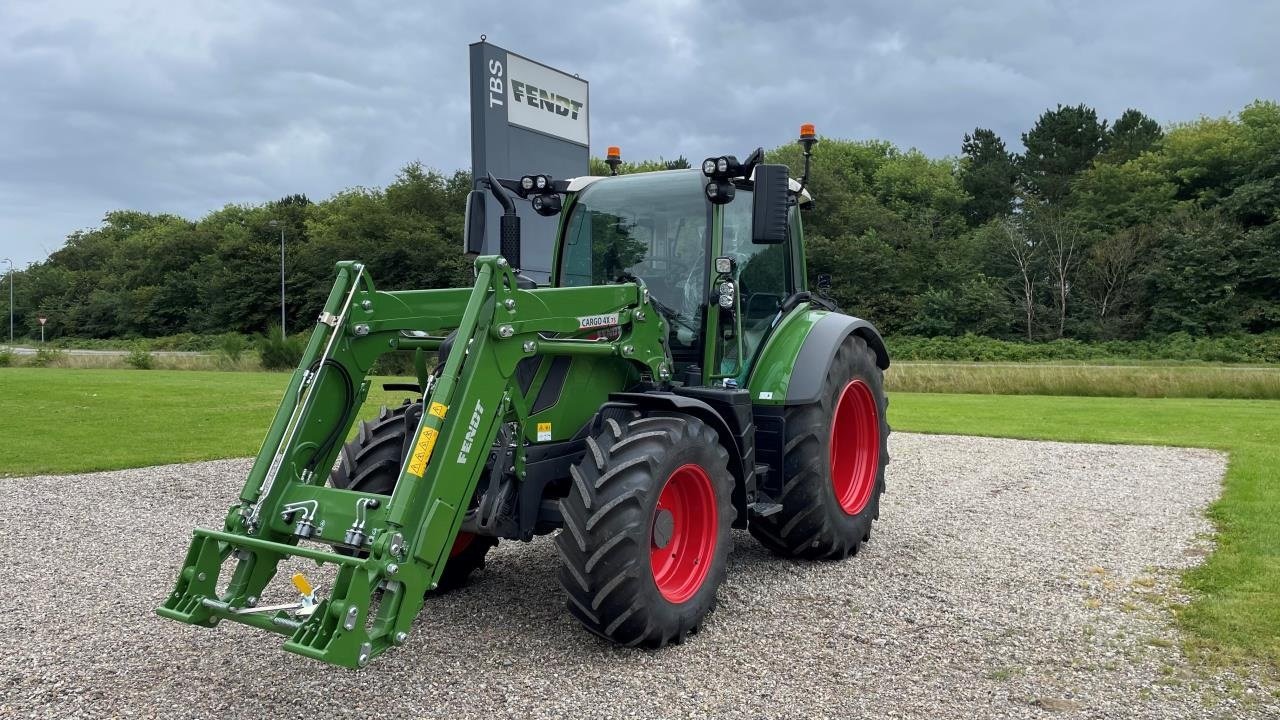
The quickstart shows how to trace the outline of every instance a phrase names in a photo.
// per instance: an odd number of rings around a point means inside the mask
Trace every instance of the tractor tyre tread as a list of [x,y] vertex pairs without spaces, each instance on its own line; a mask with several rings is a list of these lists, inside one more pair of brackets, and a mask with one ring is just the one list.
[[[883,386],[883,372],[876,364],[875,355],[863,338],[853,334],[843,341],[829,367],[819,398],[816,402],[786,407],[782,488],[777,499],[783,510],[767,517],[752,517],[749,527],[751,534],[763,545],[779,556],[808,559],[843,559],[855,554],[870,537],[872,520],[879,518],[879,501],[885,486],[885,468],[889,459],[887,444],[890,431],[886,416],[887,400]],[[876,402],[880,449],[875,485],[868,504],[855,517],[845,514],[835,497],[830,474],[829,435],[838,394],[850,379],[861,379],[868,385]]]
[[[597,436],[587,438],[588,449],[582,461],[572,468],[573,485],[560,503],[565,525],[554,540],[561,560],[559,580],[567,596],[567,609],[588,631],[617,645],[656,648],[683,641],[697,630],[715,605],[717,589],[724,579],[732,539],[729,531],[736,513],[730,499],[734,480],[728,470],[728,456],[714,429],[700,420],[686,415],[653,413],[622,421],[606,421]],[[680,604],[668,602],[657,588],[650,565],[652,518],[658,495],[674,468],[689,462],[699,464],[709,475],[717,502],[718,536],[708,572],[693,596]]]

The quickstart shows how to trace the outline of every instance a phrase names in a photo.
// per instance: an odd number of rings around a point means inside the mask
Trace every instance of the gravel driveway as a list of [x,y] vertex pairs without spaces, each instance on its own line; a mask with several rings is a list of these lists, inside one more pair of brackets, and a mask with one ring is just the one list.
[[1175,572],[1201,559],[1210,549],[1203,509],[1219,492],[1226,459],[1213,451],[894,434],[889,488],[872,541],[862,554],[844,563],[801,563],[775,559],[740,532],[718,609],[693,642],[656,652],[616,650],[587,635],[563,610],[550,540],[500,546],[487,567],[465,590],[429,602],[408,643],[358,672],[329,667],[281,651],[282,638],[226,622],[212,632],[159,619],[151,610],[169,589],[194,524],[215,525],[239,489],[248,461],[224,461],[75,476],[8,479],[0,523],[0,643],[0,716],[308,717],[884,717],[1277,717],[1280,701],[1248,679],[1204,674],[1182,659],[1168,607],[1179,601]]

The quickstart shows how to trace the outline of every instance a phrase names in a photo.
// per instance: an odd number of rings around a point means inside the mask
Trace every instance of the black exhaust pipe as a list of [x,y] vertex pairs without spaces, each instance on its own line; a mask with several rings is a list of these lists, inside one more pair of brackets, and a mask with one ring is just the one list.
[[489,191],[503,208],[503,213],[500,217],[500,254],[508,261],[514,272],[518,274],[521,268],[521,241],[520,218],[516,211],[514,203],[504,187],[491,173],[487,173],[487,180]]

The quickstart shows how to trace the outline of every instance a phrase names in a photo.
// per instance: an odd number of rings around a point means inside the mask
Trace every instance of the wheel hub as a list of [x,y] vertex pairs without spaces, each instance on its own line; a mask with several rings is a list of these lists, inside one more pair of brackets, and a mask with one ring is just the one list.
[[663,508],[659,508],[655,515],[652,532],[653,534],[653,545],[659,549],[665,549],[670,543],[672,539],[674,531],[674,515],[669,509]]

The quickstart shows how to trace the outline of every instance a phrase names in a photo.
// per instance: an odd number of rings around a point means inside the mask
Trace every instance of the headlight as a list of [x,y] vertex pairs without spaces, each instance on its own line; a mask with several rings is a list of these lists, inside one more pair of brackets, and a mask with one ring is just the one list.
[[535,185],[538,190],[545,190],[548,184],[548,180],[547,176],[543,175],[538,175],[535,179]]
[[715,158],[708,158],[702,162],[702,171],[704,175],[709,177],[715,174],[717,165]]
[[723,174],[728,172],[729,168],[729,163],[727,157],[721,157],[716,160],[715,166],[716,172]]
[[520,183],[521,187],[524,191],[528,191],[534,189],[534,178],[531,176],[522,176]]

